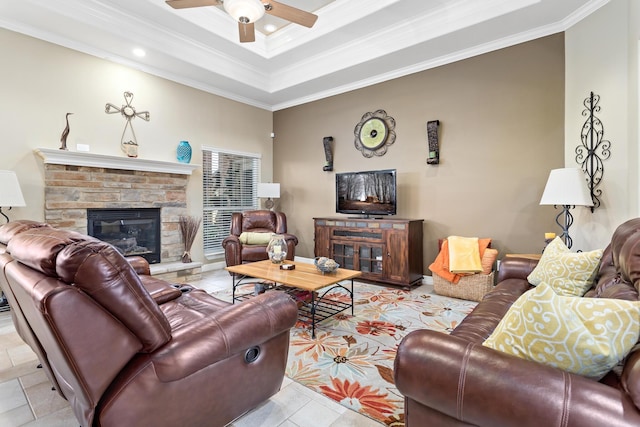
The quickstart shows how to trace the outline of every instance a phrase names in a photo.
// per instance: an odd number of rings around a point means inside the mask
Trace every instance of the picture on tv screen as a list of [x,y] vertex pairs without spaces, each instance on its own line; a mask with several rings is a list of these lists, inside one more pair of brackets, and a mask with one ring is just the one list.
[[392,215],[396,214],[396,169],[388,170],[353,172],[336,174],[336,211],[339,213],[353,213],[373,215]]

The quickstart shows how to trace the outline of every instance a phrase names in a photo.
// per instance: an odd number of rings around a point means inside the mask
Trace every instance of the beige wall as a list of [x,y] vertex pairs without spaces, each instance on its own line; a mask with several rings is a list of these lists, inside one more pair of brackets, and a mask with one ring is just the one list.
[[[313,257],[313,216],[335,216],[335,172],[394,168],[398,170],[398,217],[424,219],[424,271],[437,255],[437,239],[449,235],[491,237],[502,254],[512,252],[540,252],[546,231],[556,231],[554,208],[538,205],[550,169],[564,166],[564,35],[559,34],[419,73],[352,92],[280,111],[274,113],[274,180],[281,183],[282,198],[278,207],[288,215],[289,230],[300,237],[297,255]],[[396,120],[397,140],[383,157],[365,158],[354,146],[353,130],[363,113],[383,109]],[[440,119],[441,165],[427,165],[426,122]],[[323,136],[333,136],[335,141],[334,172],[323,172],[324,157],[322,142]]]
[[[75,151],[77,143],[89,144],[92,153],[121,156],[120,141],[125,122],[119,114],[105,114],[105,104],[109,102],[119,106],[124,104],[123,92],[130,91],[135,95],[132,104],[138,111],[150,111],[151,121],[134,119],[133,124],[139,145],[139,158],[176,162],[176,146],[180,140],[189,140],[195,151],[191,163],[202,164],[200,147],[204,145],[262,154],[262,179],[270,182],[272,173],[272,113],[181,85],[101,59],[5,30],[0,30],[0,55],[4,64],[0,68],[0,120],[2,124],[0,169],[16,170],[28,207],[11,209],[10,218],[44,219],[44,175],[42,161],[33,153],[36,148],[58,148],[60,136],[65,124],[64,117],[67,112],[75,113],[70,119],[71,131],[67,141],[70,149]],[[202,172],[199,168],[189,179],[187,205],[191,215],[202,216]],[[201,235],[193,245],[193,260],[203,261]]]
[[588,208],[577,208],[573,235],[575,244],[581,248],[598,248],[607,244],[614,229],[622,222],[639,214],[638,127],[638,41],[640,37],[640,4],[635,0],[618,0],[610,2],[566,31],[566,80],[565,97],[566,101],[565,164],[576,168],[575,149],[580,143],[580,131],[586,118],[581,114],[584,109],[583,101],[591,91],[600,96],[600,110],[597,114],[604,126],[604,139],[611,142],[611,156],[603,162],[604,175],[600,187],[602,191],[601,206],[592,213]]

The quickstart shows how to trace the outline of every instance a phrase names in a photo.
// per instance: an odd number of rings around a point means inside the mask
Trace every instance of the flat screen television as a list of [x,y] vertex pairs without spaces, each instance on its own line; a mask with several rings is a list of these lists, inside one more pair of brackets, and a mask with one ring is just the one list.
[[396,191],[397,187],[396,180],[396,169],[336,173],[336,212],[346,214],[358,214],[368,216],[395,215],[397,208]]

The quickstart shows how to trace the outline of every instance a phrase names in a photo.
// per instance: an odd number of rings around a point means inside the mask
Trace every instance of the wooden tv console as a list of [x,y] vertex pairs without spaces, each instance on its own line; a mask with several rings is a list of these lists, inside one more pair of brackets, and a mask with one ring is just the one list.
[[423,276],[423,220],[395,219],[323,218],[314,218],[315,244],[315,256],[333,258],[342,268],[362,271],[362,279],[389,284],[407,286],[421,283]]

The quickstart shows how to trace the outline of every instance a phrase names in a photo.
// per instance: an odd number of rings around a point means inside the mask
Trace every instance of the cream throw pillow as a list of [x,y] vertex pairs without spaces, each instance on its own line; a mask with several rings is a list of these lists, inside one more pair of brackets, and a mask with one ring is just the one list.
[[545,364],[598,380],[620,362],[630,351],[638,341],[640,334],[640,301],[629,301],[616,299],[567,297],[556,294],[552,288],[543,282],[537,287],[525,293],[515,302],[483,345],[488,347],[529,360]]
[[572,253],[560,238],[556,237],[546,248],[536,267],[527,278],[532,285],[536,286],[543,282],[549,284],[558,294],[568,296],[583,296],[591,287],[601,259],[603,251],[600,249],[588,252]]
[[273,233],[267,232],[242,232],[239,237],[240,243],[248,245],[267,245],[272,237]]

